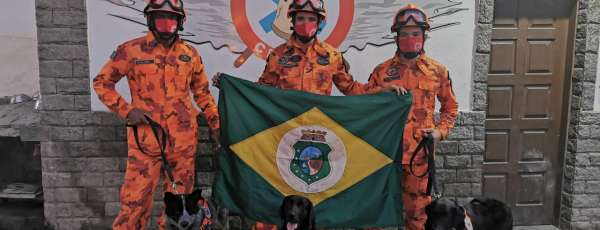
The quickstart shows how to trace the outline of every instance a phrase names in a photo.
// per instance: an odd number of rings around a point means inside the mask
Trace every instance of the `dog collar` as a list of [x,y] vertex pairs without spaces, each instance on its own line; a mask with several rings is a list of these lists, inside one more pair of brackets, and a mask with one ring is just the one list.
[[465,219],[464,218],[465,228],[468,230],[473,230],[473,227],[471,219],[467,213],[466,209],[464,209]]

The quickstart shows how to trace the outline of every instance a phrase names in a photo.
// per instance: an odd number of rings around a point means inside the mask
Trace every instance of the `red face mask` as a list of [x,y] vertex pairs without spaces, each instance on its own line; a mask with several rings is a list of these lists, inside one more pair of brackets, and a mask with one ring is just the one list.
[[418,53],[422,50],[424,41],[422,36],[418,36],[420,37],[399,38],[398,39],[398,45],[400,49],[401,52],[405,52],[407,53],[411,52],[414,53]]
[[172,33],[176,32],[178,25],[178,21],[174,19],[162,18],[158,19],[155,19],[155,27],[158,32],[163,33]]
[[297,34],[304,37],[312,37],[316,34],[318,26],[317,27],[317,22],[305,22],[303,23],[294,25],[294,30],[296,33]]

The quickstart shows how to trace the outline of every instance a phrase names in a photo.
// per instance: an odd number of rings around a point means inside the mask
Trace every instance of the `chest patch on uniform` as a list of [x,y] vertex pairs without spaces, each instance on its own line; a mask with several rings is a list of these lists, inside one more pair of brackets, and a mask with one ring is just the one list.
[[137,65],[146,64],[153,64],[154,62],[155,61],[151,59],[149,60],[135,60],[135,64]]
[[402,77],[400,73],[400,70],[396,67],[391,66],[386,72],[387,77],[384,78],[385,83],[386,82],[389,82],[394,80],[398,80],[402,79]]
[[317,61],[318,64],[321,65],[326,66],[324,65],[329,65],[330,63],[329,58],[324,56],[318,56]]
[[191,57],[187,55],[184,54],[179,56],[179,60],[184,61],[182,62],[187,62],[191,61]]
[[285,55],[278,59],[278,64],[283,67],[287,68],[294,67],[298,66],[298,63],[301,59],[301,57],[296,55],[294,56]]
[[386,73],[389,76],[394,76],[398,74],[399,72],[399,71],[396,67],[392,67],[388,69]]
[[389,76],[385,78],[384,79],[385,82],[389,82],[391,81],[398,80],[402,79],[402,77],[398,75],[394,76]]

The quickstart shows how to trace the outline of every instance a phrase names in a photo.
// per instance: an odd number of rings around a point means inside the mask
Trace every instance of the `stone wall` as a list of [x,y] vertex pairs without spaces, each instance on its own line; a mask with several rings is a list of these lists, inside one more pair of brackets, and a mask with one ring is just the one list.
[[484,127],[485,117],[484,113],[476,112],[461,112],[457,120],[455,128],[450,132],[447,140],[443,141],[437,146],[436,155],[436,159],[438,187],[441,191],[443,196],[457,199],[460,203],[465,203],[474,197],[481,196],[482,189],[481,186],[481,171],[483,159],[484,145]]
[[600,36],[600,0],[580,0],[578,10],[575,45],[574,68],[572,74],[570,119],[567,151],[565,155],[565,160],[561,200],[560,225],[561,229],[600,229],[600,113],[592,111],[594,102],[594,89],[596,77],[598,56],[598,47]]

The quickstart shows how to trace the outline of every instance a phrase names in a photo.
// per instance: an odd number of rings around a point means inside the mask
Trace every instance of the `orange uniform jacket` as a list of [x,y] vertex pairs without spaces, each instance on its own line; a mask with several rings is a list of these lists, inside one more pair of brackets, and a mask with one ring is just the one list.
[[[194,48],[178,38],[170,49],[165,48],[156,41],[152,33],[148,33],[146,36],[134,39],[119,46],[93,82],[93,86],[101,101],[112,111],[118,113],[121,117],[126,118],[128,113],[134,108],[138,108],[150,113],[153,119],[161,124],[168,132],[170,136],[169,142],[176,152],[195,146],[197,141],[197,110],[193,107],[189,93],[190,88],[196,102],[204,112],[211,129],[215,130],[219,128],[219,118],[216,105],[209,91],[209,85],[200,56]],[[140,143],[145,150],[155,153],[159,152],[158,146],[149,128],[140,128]],[[115,85],[123,76],[127,76],[132,98],[131,105],[115,90]],[[132,133],[129,129],[128,138],[131,147],[133,139]]]
[[365,93],[364,85],[354,81],[352,76],[348,72],[341,53],[333,47],[326,43],[316,40],[308,48],[305,54],[295,39],[289,39],[288,41],[274,49],[269,55],[265,69],[261,77],[259,78],[258,83],[272,86],[277,88],[298,90],[323,95],[330,95],[334,83],[341,92],[347,95],[355,95]]
[[[423,135],[422,129],[435,128],[440,129],[443,140],[447,136],[450,129],[454,127],[454,123],[456,119],[458,111],[458,106],[456,98],[452,88],[452,83],[446,68],[424,54],[417,58],[415,66],[410,67],[406,64],[403,64],[398,56],[388,60],[376,67],[370,77],[367,88],[369,90],[386,83],[391,83],[404,88],[413,93],[413,100],[412,107],[407,120],[404,132],[404,147],[403,164],[408,164],[413,151]],[[440,101],[441,106],[440,111],[440,119],[436,126],[434,119],[435,102],[436,98]],[[421,156],[415,159],[423,159]]]

